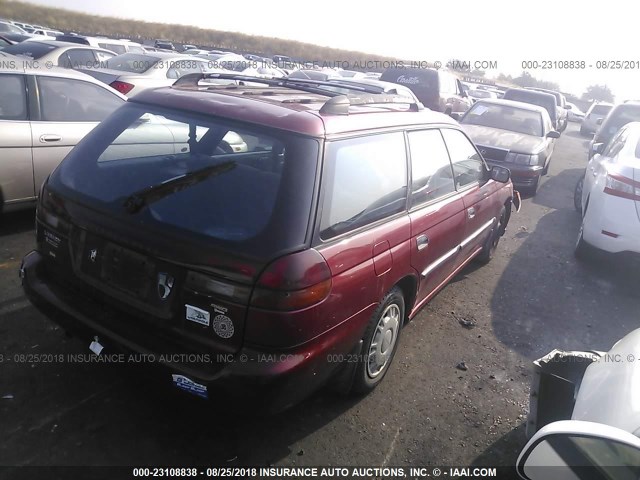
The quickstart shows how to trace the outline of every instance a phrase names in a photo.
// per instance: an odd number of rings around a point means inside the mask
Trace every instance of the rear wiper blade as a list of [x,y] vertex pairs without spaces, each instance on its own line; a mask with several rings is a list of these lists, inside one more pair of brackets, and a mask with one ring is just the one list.
[[151,186],[129,195],[124,201],[123,206],[129,214],[135,214],[139,212],[147,206],[168,196],[197,184],[213,176],[216,176],[234,169],[237,166],[235,160],[226,162],[210,166],[169,179],[159,184]]

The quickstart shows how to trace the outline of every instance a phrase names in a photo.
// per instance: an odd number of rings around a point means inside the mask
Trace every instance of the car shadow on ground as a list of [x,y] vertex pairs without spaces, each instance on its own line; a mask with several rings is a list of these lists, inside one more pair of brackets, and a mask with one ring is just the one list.
[[548,179],[532,202],[550,210],[538,222],[533,231],[518,231],[514,236],[525,240],[509,260],[491,299],[493,326],[497,339],[514,351],[532,360],[555,348],[608,350],[619,339],[638,326],[637,312],[640,307],[636,287],[640,280],[640,271],[625,256],[601,255],[586,262],[575,260],[573,250],[580,222],[580,216],[573,207],[573,188],[583,169],[568,169]]
[[500,478],[518,478],[515,467],[519,453],[527,441],[525,430],[526,424],[522,423],[521,425],[499,438],[494,442],[480,455],[474,459],[471,465],[473,467],[494,467],[498,465],[506,465],[513,466],[513,470],[509,473],[502,470]]
[[35,209],[29,209],[23,211],[0,214],[0,237],[15,234],[22,233],[33,229],[35,220]]

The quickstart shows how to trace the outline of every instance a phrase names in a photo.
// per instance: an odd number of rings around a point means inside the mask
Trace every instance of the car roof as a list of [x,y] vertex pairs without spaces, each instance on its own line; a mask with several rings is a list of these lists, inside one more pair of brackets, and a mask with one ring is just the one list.
[[[443,124],[458,125],[455,121],[446,115],[426,109],[411,111],[406,103],[400,104],[378,104],[350,106],[349,114],[339,114],[325,113],[321,109],[331,97],[347,97],[328,92],[324,95],[288,87],[260,86],[208,86],[174,85],[175,86],[144,90],[128,101],[135,103],[140,103],[222,117],[240,121],[253,123],[316,137],[380,128],[418,125],[425,124]],[[353,99],[364,97],[360,94],[349,97]]]
[[529,103],[512,100],[498,99],[484,98],[479,100],[473,105],[484,104],[491,104],[507,106],[524,110],[535,111],[535,112],[544,113],[548,114],[548,111],[543,107]]
[[101,48],[89,45],[70,42],[61,41],[57,40],[34,40],[29,43],[36,43],[48,45],[52,45],[61,48],[66,48],[70,47],[74,48],[98,50]]
[[554,104],[555,106],[556,98],[553,94],[536,90],[521,88],[510,88],[504,93],[507,94],[511,92],[514,93],[524,93],[528,95],[538,96],[542,97],[543,96],[549,99],[553,99]]

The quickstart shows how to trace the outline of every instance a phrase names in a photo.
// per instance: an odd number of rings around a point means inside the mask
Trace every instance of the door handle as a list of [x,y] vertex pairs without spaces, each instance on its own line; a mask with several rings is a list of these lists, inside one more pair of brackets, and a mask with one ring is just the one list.
[[429,242],[429,238],[426,235],[422,234],[424,235],[419,235],[416,239],[417,247],[418,251],[420,251],[427,247]]
[[469,220],[474,218],[476,214],[476,210],[475,207],[472,207],[467,210]]
[[61,136],[52,134],[42,134],[39,139],[41,143],[48,143],[60,141],[62,138]]

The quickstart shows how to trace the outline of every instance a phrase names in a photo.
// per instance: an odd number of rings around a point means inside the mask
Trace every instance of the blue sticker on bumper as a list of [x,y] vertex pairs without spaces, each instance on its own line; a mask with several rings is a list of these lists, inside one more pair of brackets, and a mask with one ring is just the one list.
[[188,378],[182,375],[174,374],[173,373],[172,377],[174,385],[178,388],[194,395],[196,395],[206,399],[208,398],[207,386],[199,384]]

